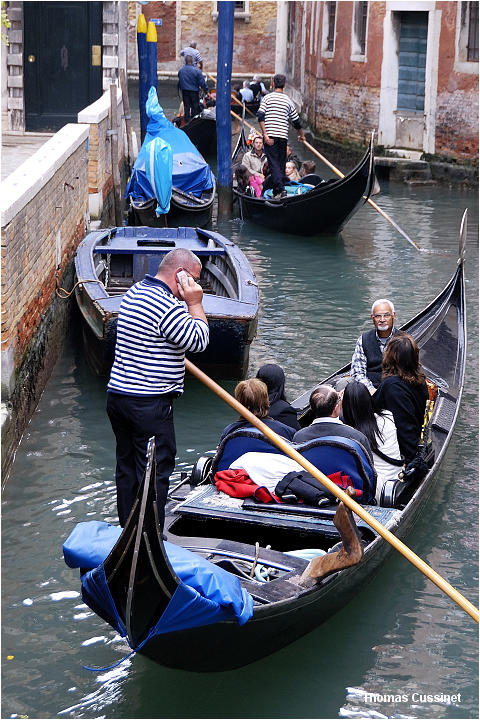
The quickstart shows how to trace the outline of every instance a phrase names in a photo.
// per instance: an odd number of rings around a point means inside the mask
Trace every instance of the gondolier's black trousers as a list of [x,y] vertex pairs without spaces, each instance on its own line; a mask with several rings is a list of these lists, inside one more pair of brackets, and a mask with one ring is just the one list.
[[273,145],[264,144],[264,151],[268,161],[268,165],[272,176],[273,190],[273,195],[276,195],[280,193],[284,190],[284,183],[286,159],[287,140],[283,138],[273,137],[274,143]]
[[199,91],[186,90],[182,90],[183,101],[184,105],[184,116],[185,122],[187,122],[200,112]]
[[146,465],[146,454],[148,441],[151,436],[155,436],[156,466],[156,488],[160,523],[163,529],[164,519],[164,512],[167,496],[169,479],[175,465],[176,445],[173,418],[173,395],[139,396],[123,395],[107,391],[107,411],[116,439],[116,470],[117,506],[120,526],[124,527],[135,500],[139,488],[142,484]]

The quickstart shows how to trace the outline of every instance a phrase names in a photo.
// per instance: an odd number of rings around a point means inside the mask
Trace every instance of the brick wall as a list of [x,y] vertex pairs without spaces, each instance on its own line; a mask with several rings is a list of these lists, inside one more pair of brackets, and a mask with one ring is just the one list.
[[34,409],[60,351],[70,311],[69,303],[56,297],[55,289],[56,281],[67,286],[72,286],[72,259],[76,248],[84,236],[88,220],[88,163],[87,144],[88,128],[70,123],[43,145],[41,149],[2,182],[1,292],[2,296],[1,331],[2,371],[2,400],[10,409],[10,420],[2,424],[2,470],[7,471],[15,448]]
[[[379,109],[379,89],[319,79],[317,82],[315,116],[309,115],[309,121],[313,123],[319,134],[327,133],[336,140],[364,144],[368,143],[371,131],[377,128]],[[352,123],[352,118],[356,119]]]

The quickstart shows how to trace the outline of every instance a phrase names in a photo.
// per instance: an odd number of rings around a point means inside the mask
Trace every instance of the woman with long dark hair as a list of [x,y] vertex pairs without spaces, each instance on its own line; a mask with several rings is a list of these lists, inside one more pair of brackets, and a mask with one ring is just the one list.
[[419,349],[414,339],[407,333],[401,332],[390,339],[384,351],[382,363],[382,382],[373,396],[373,401],[376,411],[388,410],[392,412],[397,430],[397,434],[400,450],[407,464],[416,454],[424,420],[426,405],[429,395],[425,376],[422,371],[419,356]]
[[363,383],[356,381],[352,381],[346,385],[343,395],[342,404],[343,421],[348,425],[363,433],[369,441],[373,454],[374,466],[377,473],[376,499],[378,504],[385,481],[397,479],[402,463],[397,435],[397,431],[392,413],[388,409],[375,414],[371,393]]
[[265,383],[267,387],[270,406],[269,411],[269,416],[291,427],[295,430],[299,430],[300,426],[295,409],[290,405],[286,399],[285,392],[285,374],[282,368],[278,365],[269,363],[264,365],[259,368],[256,377]]

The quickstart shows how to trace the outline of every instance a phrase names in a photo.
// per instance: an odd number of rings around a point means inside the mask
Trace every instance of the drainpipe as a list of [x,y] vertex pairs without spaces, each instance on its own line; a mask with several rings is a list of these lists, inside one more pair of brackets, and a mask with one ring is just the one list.
[[233,48],[234,24],[234,3],[223,0],[218,3],[218,41],[217,64],[216,111],[217,141],[218,175],[218,210],[219,216],[231,215],[232,208],[231,169],[231,117],[230,113],[231,97],[231,79]]

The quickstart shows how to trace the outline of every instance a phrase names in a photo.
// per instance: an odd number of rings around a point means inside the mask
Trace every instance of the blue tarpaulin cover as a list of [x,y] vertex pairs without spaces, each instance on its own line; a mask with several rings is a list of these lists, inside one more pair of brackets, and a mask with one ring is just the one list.
[[[214,623],[228,619],[236,619],[240,625],[246,623],[253,614],[253,600],[250,594],[241,587],[239,578],[180,546],[165,541],[165,550],[174,571],[181,581],[159,621],[151,631],[149,637],[161,633],[177,631]],[[70,567],[78,567],[88,570],[81,576],[83,601],[94,611],[113,626],[122,636],[126,637],[126,629],[117,612],[106,580],[103,562],[120,536],[122,529],[104,522],[90,521],[77,524],[63,545],[65,562]]]
[[[131,175],[125,191],[125,198],[131,196],[135,200],[148,200],[156,196],[159,204],[157,214],[168,212],[170,196],[172,186],[199,197],[203,191],[211,189],[214,185],[214,178],[209,166],[185,133],[168,121],[158,100],[155,88],[151,86],[146,104],[146,111],[149,118],[145,138],[133,167]],[[171,148],[171,166],[167,161],[167,152],[165,144]],[[163,141],[152,146],[149,144],[158,139]]]

